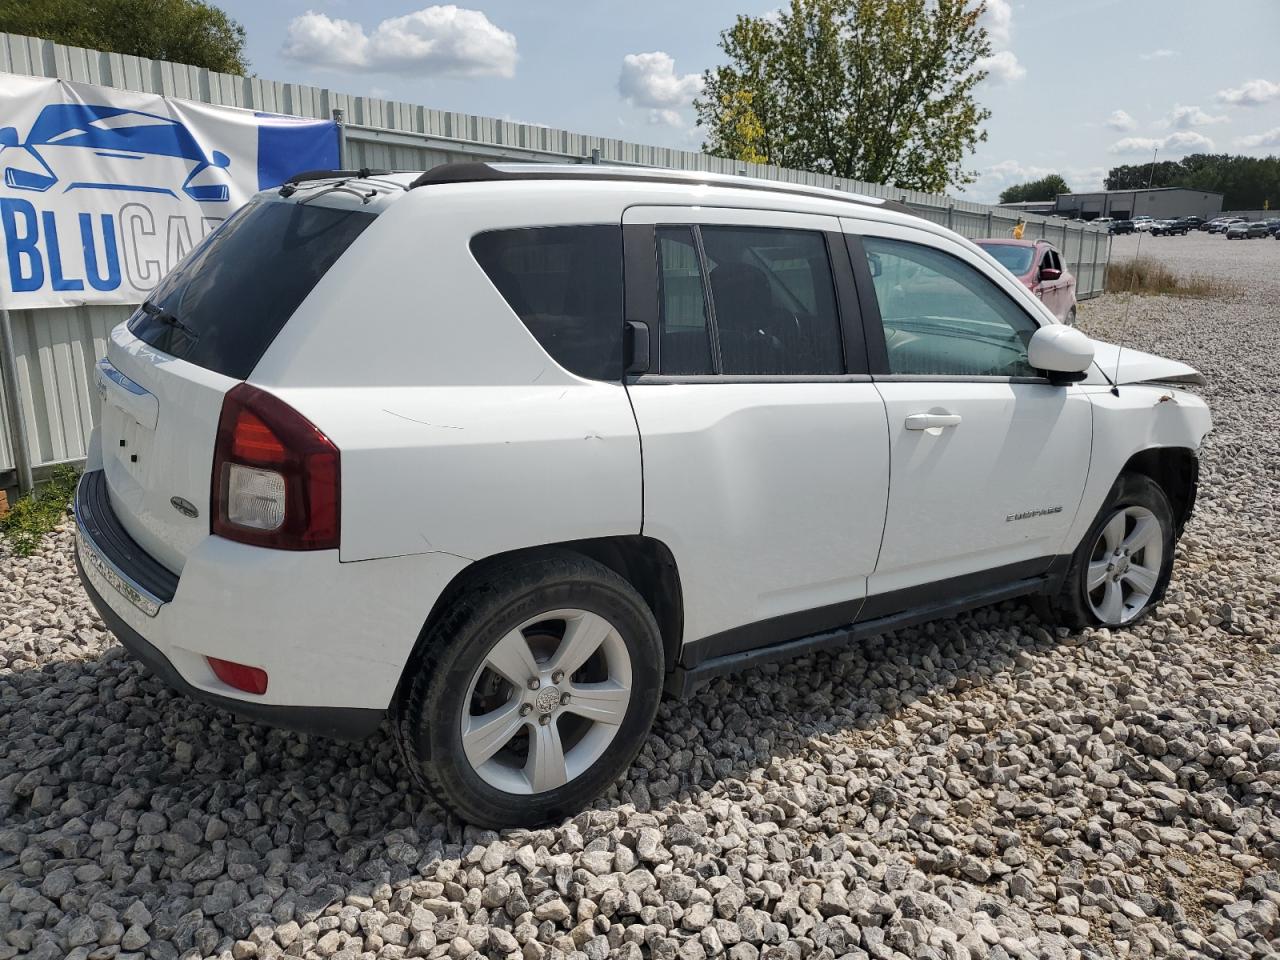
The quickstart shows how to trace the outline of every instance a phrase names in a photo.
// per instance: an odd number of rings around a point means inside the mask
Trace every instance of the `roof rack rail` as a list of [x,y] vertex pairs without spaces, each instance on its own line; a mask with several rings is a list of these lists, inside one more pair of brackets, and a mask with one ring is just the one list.
[[755,190],[863,204],[919,217],[906,204],[890,199],[865,196],[834,189],[701,171],[690,171],[651,167],[584,164],[483,162],[443,163],[425,172],[409,183],[408,190],[426,186],[464,183],[562,180],[609,181],[719,186],[734,189]]
[[336,170],[328,170],[318,169],[300,172],[288,178],[284,184],[295,184],[313,180],[345,178],[367,178],[371,176],[380,176],[389,174],[394,171],[387,169],[358,168],[360,169]]

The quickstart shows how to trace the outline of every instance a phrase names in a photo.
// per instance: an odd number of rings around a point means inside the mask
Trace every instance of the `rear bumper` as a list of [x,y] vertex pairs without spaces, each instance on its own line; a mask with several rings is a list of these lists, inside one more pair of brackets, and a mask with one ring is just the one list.
[[[239,544],[217,536],[205,536],[187,556],[180,577],[162,566],[129,536],[117,518],[101,470],[83,476],[75,500],[78,569],[89,597],[126,649],[172,686],[194,698],[271,725],[346,739],[365,736],[376,728],[394,697],[404,666],[435,599],[467,561],[445,554],[427,554],[341,564],[337,551],[279,551]],[[266,694],[256,696],[226,685],[213,673],[208,656],[261,668],[270,676]]]
[[164,682],[192,699],[222,708],[245,718],[288,730],[339,739],[363,739],[375,731],[386,714],[383,710],[359,708],[337,708],[306,706],[285,706],[242,700],[218,695],[188,683],[171,661],[124,620],[105,600],[87,576],[77,551],[76,563],[84,589],[106,625],[130,654]]

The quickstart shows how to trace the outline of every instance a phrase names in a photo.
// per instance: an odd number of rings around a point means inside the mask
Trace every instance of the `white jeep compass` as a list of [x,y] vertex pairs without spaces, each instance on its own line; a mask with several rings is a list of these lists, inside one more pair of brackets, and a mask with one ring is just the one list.
[[410,773],[467,821],[491,825],[539,822],[575,810],[609,787],[641,748],[664,690],[678,696],[719,675],[1004,599],[1037,594],[1063,625],[1125,625],[1145,615],[1167,588],[1176,542],[1196,498],[1198,446],[1211,424],[1205,403],[1178,386],[1202,381],[1187,365],[1097,343],[1064,325],[979,247],[887,201],[739,178],[585,165],[461,164],[416,174],[312,173],[258,196],[209,235],[112,336],[96,371],[103,412],[75,503],[84,585],[110,628],[138,659],[186,694],[272,724],[334,736],[363,737],[388,717]]

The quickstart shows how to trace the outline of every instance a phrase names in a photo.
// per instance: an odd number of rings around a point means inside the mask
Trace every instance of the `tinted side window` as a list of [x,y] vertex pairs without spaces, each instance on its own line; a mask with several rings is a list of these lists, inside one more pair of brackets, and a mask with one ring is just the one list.
[[622,375],[623,296],[621,227],[590,225],[501,230],[482,233],[471,239],[471,250],[482,269],[538,342],[562,367],[584,378],[618,381]]
[[701,226],[702,237],[722,365],[721,372],[730,375],[822,375],[844,373],[841,336],[832,274],[824,236],[817,232],[782,229],[727,226]]
[[656,234],[658,249],[660,322],[661,336],[659,353],[661,373],[669,375],[701,375],[714,373],[710,344],[703,280],[692,227],[657,227]]
[[867,237],[864,241],[884,329],[890,374],[973,376],[1037,376],[1027,361],[1026,346],[1037,327],[1037,323],[987,277],[968,264],[942,251],[913,243]]
[[278,201],[255,201],[241,208],[208,237],[152,292],[146,308],[141,308],[129,321],[130,332],[151,346],[197,365],[236,379],[246,379],[285,324],[324,274],[374,220],[374,215],[363,211]]

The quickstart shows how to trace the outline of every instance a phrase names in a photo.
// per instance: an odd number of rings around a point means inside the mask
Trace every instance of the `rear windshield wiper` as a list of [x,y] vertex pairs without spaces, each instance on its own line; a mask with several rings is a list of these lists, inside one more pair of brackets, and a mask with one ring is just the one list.
[[142,307],[143,312],[156,321],[179,330],[193,341],[199,339],[199,334],[180,320],[172,313],[148,300],[143,302]]

